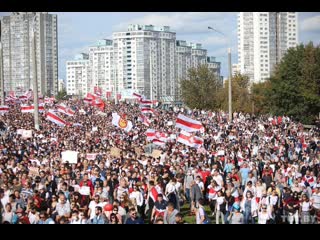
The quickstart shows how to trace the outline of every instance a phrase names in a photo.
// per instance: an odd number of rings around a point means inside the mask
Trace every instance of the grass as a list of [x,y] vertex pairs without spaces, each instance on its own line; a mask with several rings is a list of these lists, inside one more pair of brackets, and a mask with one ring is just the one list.
[[[184,217],[183,218],[186,223],[191,224],[196,224],[196,216],[194,215],[190,216],[189,214],[190,212],[190,208],[189,204],[185,204],[181,207],[180,211]],[[204,206],[205,211],[207,215],[210,219],[211,220],[211,224],[215,223],[215,216],[212,217],[211,214],[212,214],[209,206]]]

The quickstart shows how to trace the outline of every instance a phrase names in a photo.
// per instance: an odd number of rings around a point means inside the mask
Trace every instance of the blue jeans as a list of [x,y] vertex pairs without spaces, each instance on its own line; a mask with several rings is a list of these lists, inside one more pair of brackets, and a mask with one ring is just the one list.
[[229,210],[228,212],[227,210],[224,216],[224,220],[225,224],[229,224],[228,218],[230,214]]
[[186,198],[187,201],[190,202],[190,189],[186,188],[185,194]]
[[252,216],[251,212],[249,212],[245,211],[244,214],[244,222],[245,224],[249,224],[250,220],[251,222],[251,224],[255,224],[255,220]]

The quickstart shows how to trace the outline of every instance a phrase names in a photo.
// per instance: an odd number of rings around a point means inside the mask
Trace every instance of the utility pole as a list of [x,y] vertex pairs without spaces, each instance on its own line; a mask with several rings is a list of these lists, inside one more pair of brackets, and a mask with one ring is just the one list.
[[229,86],[228,91],[229,107],[229,121],[231,122],[233,118],[232,113],[232,74],[231,57],[231,48],[228,48],[228,57],[229,73]]
[[0,41],[0,76],[1,80],[0,82],[1,94],[0,98],[1,96],[1,105],[4,105],[5,100],[4,97],[4,78],[3,57],[2,43]]
[[209,26],[208,29],[216,32],[222,35],[227,38],[227,40],[229,43],[228,54],[229,76],[228,93],[228,103],[229,121],[231,122],[233,118],[232,109],[232,73],[231,56],[231,45],[230,38],[225,35],[224,33],[217,30]]
[[39,116],[38,97],[38,88],[37,73],[36,54],[36,48],[35,29],[35,23],[36,15],[33,20],[33,26],[31,34],[32,42],[32,56],[33,68],[32,66],[33,74],[33,86],[34,104],[34,126],[36,130],[38,130],[40,129],[39,124]]

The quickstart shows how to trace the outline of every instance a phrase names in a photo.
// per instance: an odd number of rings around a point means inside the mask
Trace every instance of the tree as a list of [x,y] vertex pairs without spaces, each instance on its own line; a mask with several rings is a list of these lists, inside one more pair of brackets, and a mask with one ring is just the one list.
[[67,95],[67,93],[65,89],[64,89],[60,91],[59,91],[56,97],[56,100],[59,100],[66,99]]
[[209,110],[217,110],[219,107],[218,95],[219,89],[219,80],[214,73],[211,72],[207,65],[201,65],[197,68],[190,68],[187,75],[186,79],[182,79],[180,83],[181,84],[182,98],[184,102],[188,107],[193,108]]
[[[251,112],[251,101],[249,91],[249,78],[246,76],[239,73],[236,73],[232,78],[232,111],[235,112]],[[228,94],[229,79],[224,82],[224,88],[220,89],[218,97],[220,102],[220,106],[222,110],[227,111],[228,111],[228,105],[229,101]]]
[[294,119],[306,124],[311,124],[314,122],[320,111],[320,50],[319,46],[315,47],[310,43],[306,45],[301,44],[295,48],[289,49],[287,53],[283,58],[281,62],[277,67],[274,73],[270,79],[270,89],[266,93],[266,100],[271,102],[269,109],[272,114],[277,115],[285,115],[292,116]]
[[251,89],[251,99],[253,106],[253,112],[259,114],[268,114],[269,112],[270,107],[271,103],[269,99],[268,98],[267,94],[270,90],[271,84],[270,86],[270,81],[264,81],[266,82],[254,83],[252,84]]

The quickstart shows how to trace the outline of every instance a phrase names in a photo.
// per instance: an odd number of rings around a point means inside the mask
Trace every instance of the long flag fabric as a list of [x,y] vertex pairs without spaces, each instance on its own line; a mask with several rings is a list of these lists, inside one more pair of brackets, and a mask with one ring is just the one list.
[[200,121],[194,120],[181,114],[179,114],[176,120],[176,127],[186,131],[189,132],[203,131],[204,129],[204,128]]

